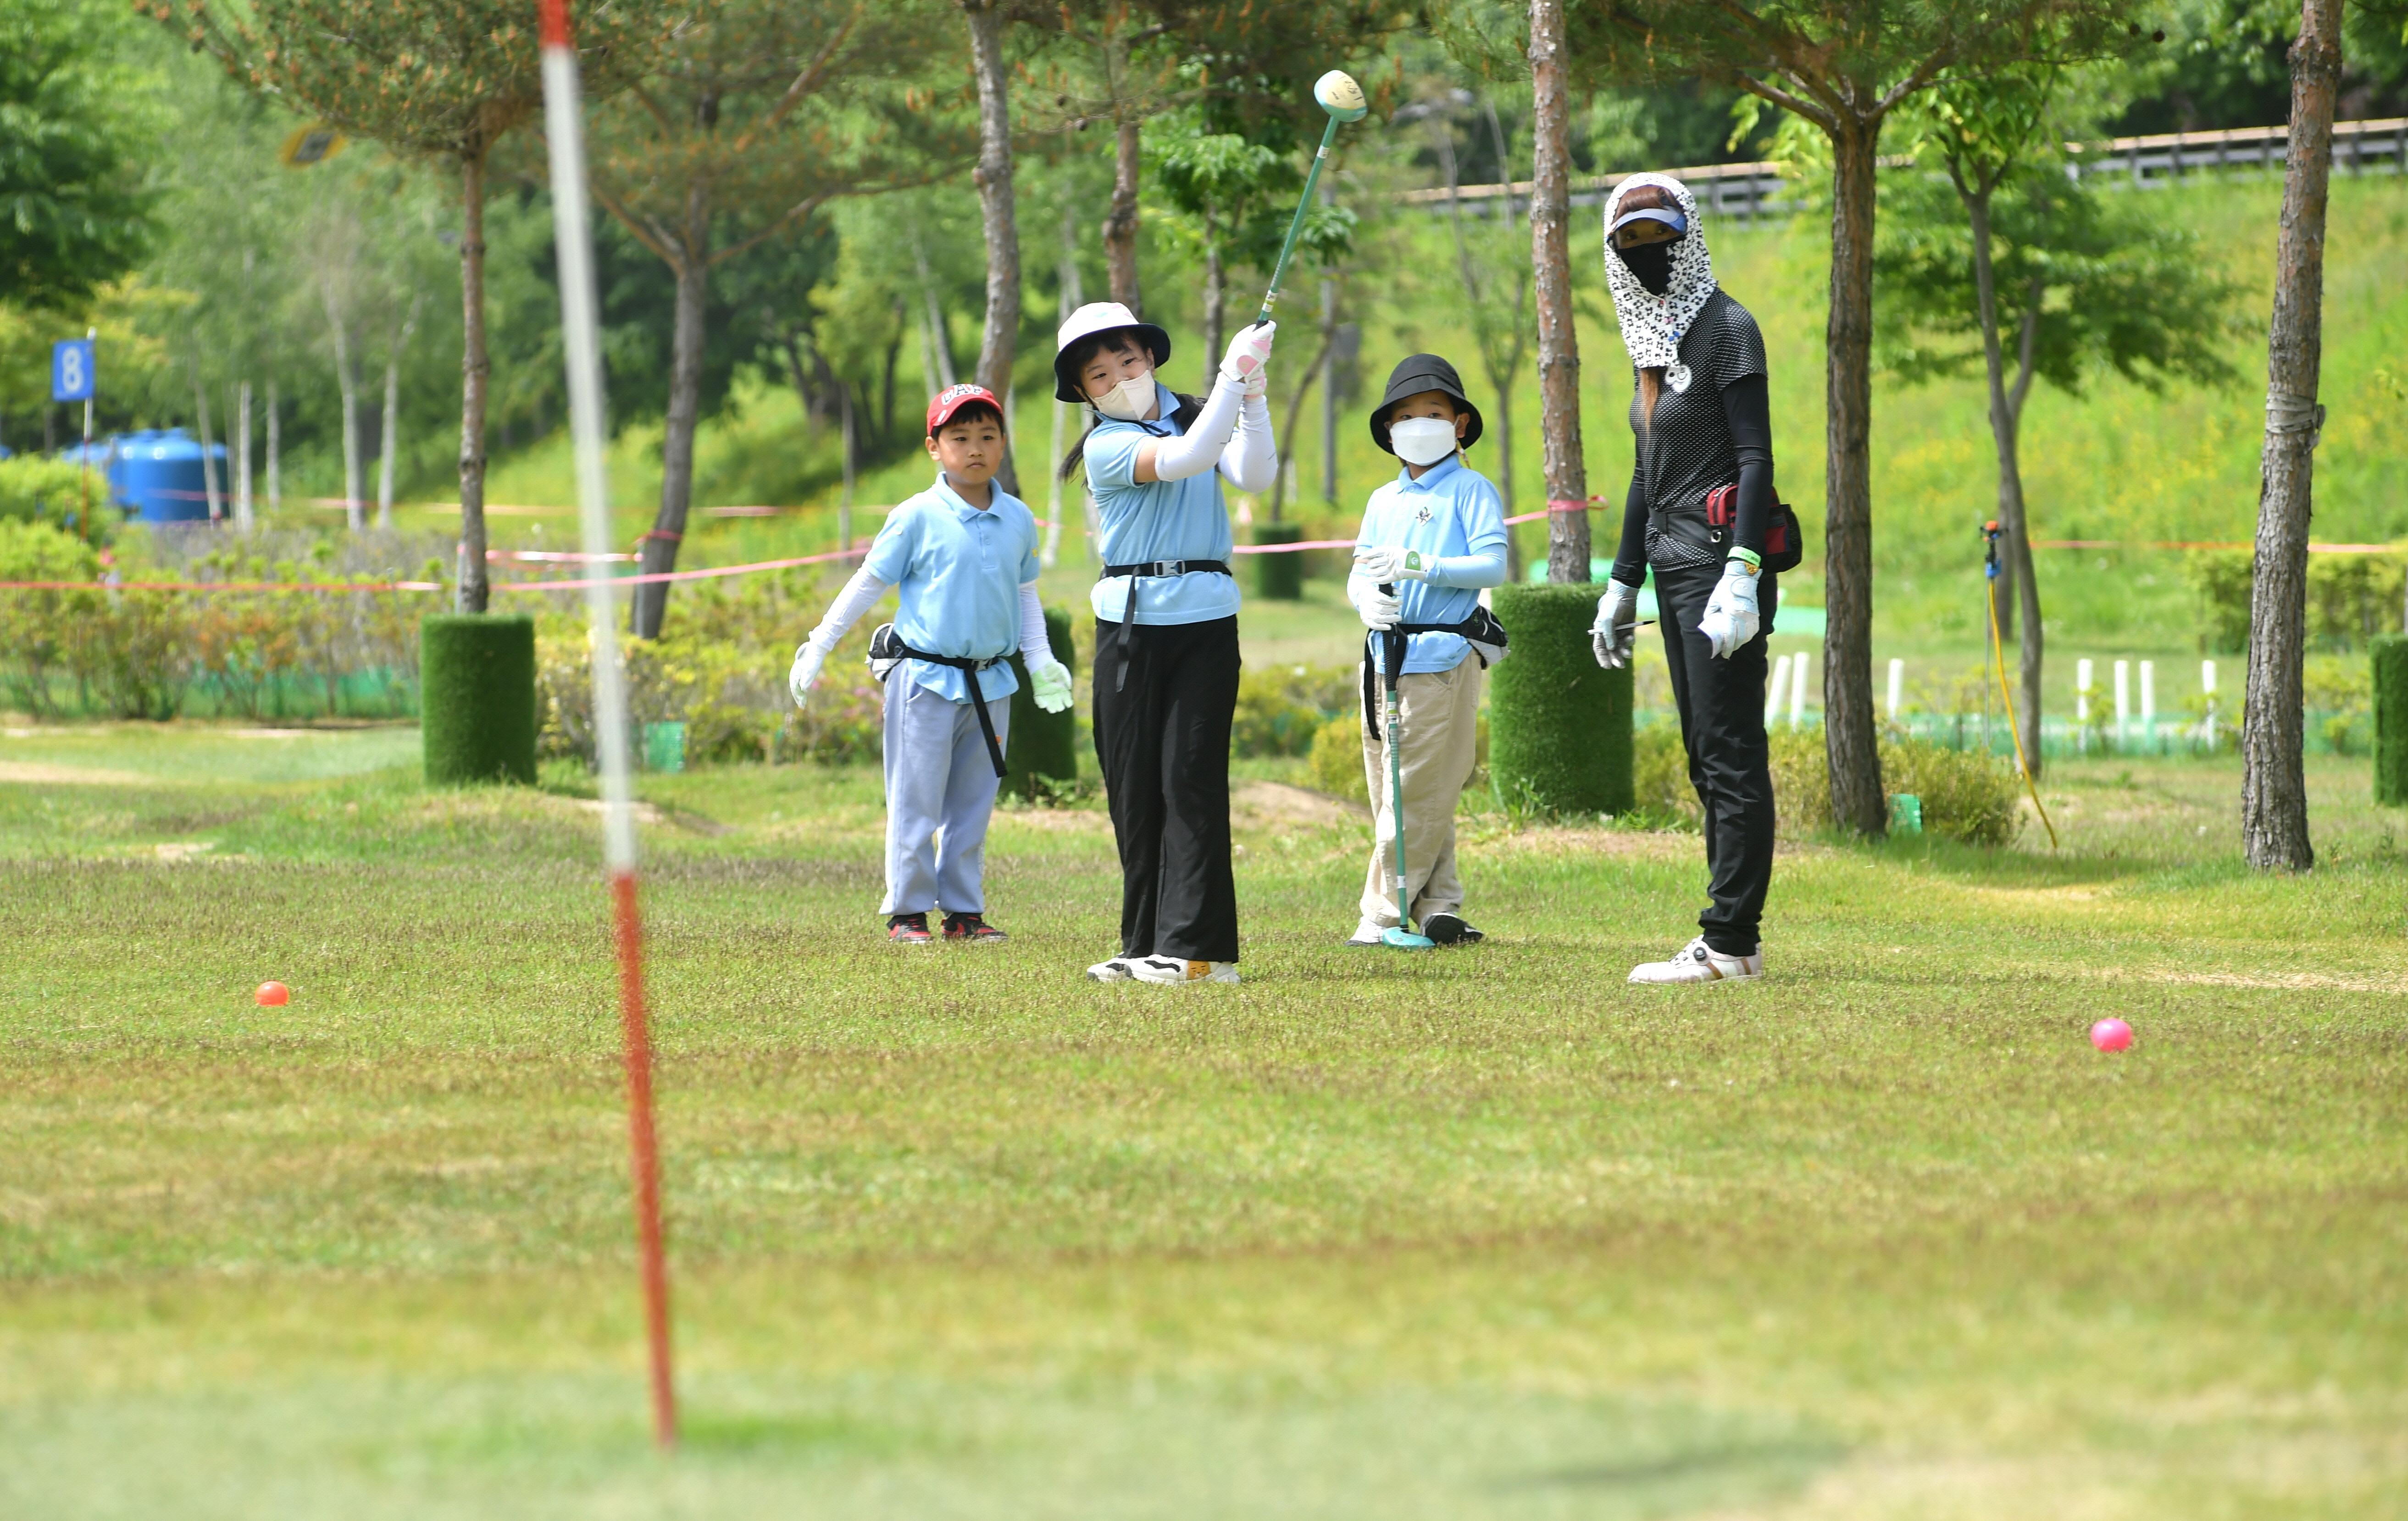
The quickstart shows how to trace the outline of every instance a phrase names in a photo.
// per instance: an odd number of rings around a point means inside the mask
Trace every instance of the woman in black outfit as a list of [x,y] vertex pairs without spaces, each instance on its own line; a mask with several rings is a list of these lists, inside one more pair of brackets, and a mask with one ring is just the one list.
[[1598,664],[1616,669],[1630,660],[1640,588],[1652,566],[1661,628],[1693,785],[1701,803],[1712,903],[1699,916],[1700,934],[1668,961],[1641,965],[1629,976],[1634,983],[1678,983],[1756,978],[1764,972],[1758,930],[1774,855],[1774,805],[1763,719],[1769,636],[1778,600],[1774,576],[1760,567],[1776,506],[1764,347],[1753,316],[1716,285],[1692,195],[1676,179],[1645,173],[1624,180],[1607,202],[1605,270],[1637,380],[1630,416],[1638,449],[1616,558],[1591,633]]

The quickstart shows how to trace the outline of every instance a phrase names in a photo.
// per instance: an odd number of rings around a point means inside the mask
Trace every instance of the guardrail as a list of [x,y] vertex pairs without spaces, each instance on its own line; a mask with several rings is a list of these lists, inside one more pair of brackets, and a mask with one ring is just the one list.
[[[2161,187],[2195,174],[2244,169],[2272,173],[2285,165],[2289,127],[2277,126],[2131,136],[2096,143],[2065,145],[2067,172],[2080,179],[2107,175],[2138,187]],[[1746,222],[1757,217],[1787,215],[1802,208],[1803,197],[1782,194],[1790,187],[1775,162],[1757,162],[1678,167],[1665,171],[1687,184],[1704,209]],[[2335,172],[2408,174],[2408,117],[2335,122],[2333,130],[2333,165]],[[1509,195],[1517,210],[1526,206],[1533,188],[1530,181],[1409,190],[1398,197],[1404,204],[1443,210],[1454,198],[1485,215]],[[1575,181],[1570,199],[1574,206],[1598,206],[1630,171]],[[1903,167],[1913,162],[1904,156],[1884,156],[1883,168]]]

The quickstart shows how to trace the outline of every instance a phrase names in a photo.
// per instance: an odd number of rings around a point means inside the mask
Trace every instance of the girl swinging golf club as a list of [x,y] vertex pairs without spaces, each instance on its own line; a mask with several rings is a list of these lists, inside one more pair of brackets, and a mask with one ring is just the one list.
[[1636,380],[1629,416],[1638,447],[1617,554],[1590,634],[1598,664],[1615,669],[1631,660],[1641,586],[1652,566],[1668,664],[1693,784],[1702,804],[1712,903],[1699,917],[1700,933],[1668,960],[1636,967],[1631,983],[1676,983],[1756,978],[1764,969],[1758,931],[1774,854],[1774,804],[1763,720],[1767,644],[1778,601],[1774,572],[1798,563],[1798,525],[1774,495],[1765,350],[1756,321],[1716,284],[1693,197],[1678,179],[1643,173],[1622,181],[1605,205],[1605,270]]
[[1264,376],[1275,324],[1250,325],[1231,339],[1209,397],[1175,395],[1154,374],[1171,354],[1168,334],[1116,302],[1082,306],[1061,325],[1055,365],[1058,398],[1090,406],[1095,422],[1062,464],[1065,477],[1083,466],[1097,515],[1102,572],[1090,601],[1097,620],[1093,725],[1124,875],[1120,953],[1087,969],[1096,981],[1159,983],[1237,983],[1239,942],[1228,814],[1228,751],[1240,674],[1239,590],[1228,565],[1234,546],[1219,480],[1249,492],[1268,489],[1277,469]]

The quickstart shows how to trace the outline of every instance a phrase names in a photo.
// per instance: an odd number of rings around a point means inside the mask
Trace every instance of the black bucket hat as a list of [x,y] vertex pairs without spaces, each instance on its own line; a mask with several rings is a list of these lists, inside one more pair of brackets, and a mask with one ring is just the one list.
[[1446,394],[1471,418],[1460,439],[1466,448],[1481,439],[1484,426],[1481,412],[1467,396],[1455,367],[1436,354],[1419,353],[1406,357],[1391,372],[1382,402],[1369,414],[1371,436],[1380,449],[1392,453],[1389,425],[1390,412],[1398,403],[1423,392],[1437,391]]

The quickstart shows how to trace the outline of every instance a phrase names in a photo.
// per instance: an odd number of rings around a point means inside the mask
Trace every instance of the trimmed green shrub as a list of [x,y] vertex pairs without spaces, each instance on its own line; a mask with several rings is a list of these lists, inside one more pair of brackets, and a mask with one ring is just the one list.
[[77,464],[37,454],[22,454],[0,461],[0,519],[61,523],[78,514],[88,495],[98,522],[113,521],[115,514],[107,511],[109,491],[104,472],[95,467],[88,474]]
[[531,784],[535,781],[538,718],[535,624],[530,616],[438,614],[426,617],[421,624],[423,735],[425,775],[430,785],[509,781]]
[[1298,757],[1310,753],[1325,722],[1358,709],[1360,704],[1359,667],[1344,666],[1272,666],[1243,670],[1233,721],[1231,753],[1236,758]]
[[1511,654],[1489,673],[1492,734],[1490,775],[1500,804],[1558,813],[1621,813],[1633,807],[1632,672],[1602,670],[1595,662],[1587,631],[1594,619],[1597,593],[1588,585],[1544,584],[1497,589],[1494,610],[1512,638]]
[[[2402,602],[2403,575],[2408,575],[2408,557],[2393,554],[2313,554],[2308,559],[2306,632],[2314,646],[2331,650],[2355,650],[2396,621]],[[2242,653],[2247,650],[2255,555],[2248,551],[2198,552],[2186,556],[2186,572],[2201,597],[2206,625],[2201,644],[2211,653]]]
[[1369,791],[1363,758],[1363,727],[1360,713],[1350,713],[1325,723],[1314,735],[1310,754],[1310,768],[1314,785],[1324,792],[1369,806]]
[[[1305,567],[1303,552],[1254,554],[1254,595],[1261,599],[1292,601],[1301,599]],[[1254,541],[1255,545],[1292,544],[1304,541],[1303,524],[1290,522],[1256,524],[1254,528]]]
[[2370,666],[2375,740],[2373,791],[2377,803],[2408,807],[2408,637],[2388,635],[2372,641]]
[[[1010,730],[1007,741],[1009,773],[1002,785],[1006,792],[1031,798],[1038,796],[1039,777],[1061,782],[1077,780],[1077,710],[1075,705],[1058,713],[1045,713],[1034,701],[1029,675],[1022,656],[1013,654],[1010,664],[1020,684],[1010,700]],[[1070,614],[1062,609],[1049,608],[1044,610],[1048,639],[1055,657],[1075,671],[1077,659]]]

